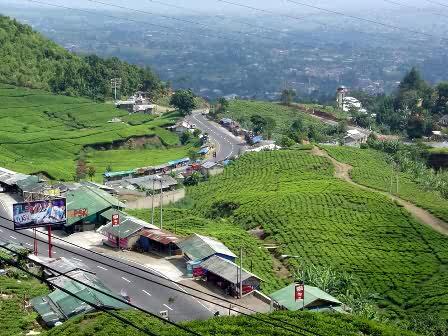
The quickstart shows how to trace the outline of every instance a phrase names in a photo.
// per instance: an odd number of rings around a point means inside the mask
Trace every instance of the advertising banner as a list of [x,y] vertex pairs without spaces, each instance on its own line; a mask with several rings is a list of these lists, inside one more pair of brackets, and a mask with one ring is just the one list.
[[295,287],[295,301],[302,300],[304,299],[304,285],[302,284],[296,284]]
[[113,214],[112,217],[112,226],[119,226],[120,223],[119,214]]
[[35,201],[13,204],[13,209],[14,229],[16,230],[53,225],[66,224],[66,200],[62,198],[59,199]]

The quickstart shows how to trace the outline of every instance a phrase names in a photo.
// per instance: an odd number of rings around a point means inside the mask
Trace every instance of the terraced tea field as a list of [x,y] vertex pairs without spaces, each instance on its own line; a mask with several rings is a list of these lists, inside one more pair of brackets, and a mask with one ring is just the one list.
[[[137,156],[141,159],[136,162],[131,162],[127,160],[132,151],[126,149],[118,155],[114,152],[110,156],[113,164],[122,169],[136,168],[135,164],[146,166],[157,164],[186,156],[189,148],[183,147],[177,147],[178,137],[162,128],[176,120],[177,115],[173,113],[160,117],[136,115],[129,116],[126,111],[116,109],[113,105],[96,103],[85,99],[54,95],[40,91],[17,88],[3,85],[0,89],[0,122],[1,126],[0,139],[0,165],[20,172],[29,173],[43,172],[55,179],[72,180],[75,169],[75,161],[83,148],[88,147],[98,147],[116,142],[123,142],[134,136],[158,137],[164,145],[173,146],[168,148],[141,150]],[[91,156],[93,165],[98,165],[97,170],[98,174],[102,173],[108,164],[103,162],[107,152]],[[123,123],[108,123],[112,118],[121,118]],[[156,160],[151,159],[156,156]]]
[[[444,199],[438,192],[425,190],[422,186],[413,181],[412,176],[406,173],[398,172],[399,180],[398,192],[397,194],[396,179],[397,173],[393,171],[390,164],[388,163],[386,154],[373,149],[361,149],[348,147],[334,146],[325,146],[325,150],[336,160],[345,163],[350,164],[353,168],[350,173],[351,178],[356,182],[379,190],[390,192],[427,210],[446,222],[448,222],[448,200]],[[393,182],[391,185],[391,178]]]
[[266,240],[279,246],[276,255],[290,255],[288,266],[294,271],[301,262],[327,266],[354,274],[369,292],[378,294],[378,304],[391,315],[438,310],[448,316],[448,283],[444,280],[448,275],[448,238],[415,221],[406,211],[381,194],[364,190],[333,177],[333,166],[327,158],[315,156],[306,151],[279,151],[247,154],[220,175],[187,191],[195,203],[194,210],[205,216],[209,216],[218,205],[236,203],[236,209],[230,215],[229,219],[245,229],[260,227],[264,229],[267,236]]

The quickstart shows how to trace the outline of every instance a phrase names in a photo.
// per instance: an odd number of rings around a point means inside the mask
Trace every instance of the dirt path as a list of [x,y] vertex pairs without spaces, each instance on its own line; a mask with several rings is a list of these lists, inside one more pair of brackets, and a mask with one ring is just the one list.
[[313,147],[312,152],[313,155],[325,157],[331,161],[335,168],[335,177],[343,180],[362,189],[382,194],[401,205],[418,220],[438,232],[448,236],[448,223],[436,217],[429,212],[409,202],[387,192],[365,186],[357,183],[352,180],[350,176],[350,172],[353,167],[347,164],[339,162],[333,158],[325,151],[317,147]]

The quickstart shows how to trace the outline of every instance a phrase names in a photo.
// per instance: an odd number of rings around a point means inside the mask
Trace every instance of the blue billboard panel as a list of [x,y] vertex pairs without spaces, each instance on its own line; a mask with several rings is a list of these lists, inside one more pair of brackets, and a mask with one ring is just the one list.
[[66,223],[66,199],[62,198],[57,198],[59,199],[34,201],[22,203],[13,204],[13,210],[14,228],[15,230],[46,226],[51,225],[58,225]]

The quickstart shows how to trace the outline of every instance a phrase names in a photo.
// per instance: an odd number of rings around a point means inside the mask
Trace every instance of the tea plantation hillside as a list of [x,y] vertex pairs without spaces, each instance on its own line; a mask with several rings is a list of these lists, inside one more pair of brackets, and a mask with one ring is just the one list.
[[[361,149],[349,147],[335,146],[326,146],[325,149],[332,157],[341,162],[349,164],[354,167],[350,173],[350,175],[355,182],[380,190],[391,192],[413,203],[426,209],[438,217],[448,222],[448,200],[442,197],[439,192],[426,190],[423,186],[416,183],[410,174],[402,172],[397,173],[393,170],[386,154],[373,149]],[[397,174],[399,178],[398,194],[397,192],[396,180]]]
[[[168,114],[158,117],[147,115],[130,115],[125,111],[117,109],[112,105],[96,103],[86,99],[54,95],[41,91],[0,85],[0,123],[2,127],[0,134],[0,166],[26,173],[34,173],[43,172],[52,178],[63,180],[72,180],[75,172],[75,162],[83,152],[87,159],[97,170],[98,176],[110,165],[113,170],[132,168],[159,164],[186,156],[189,147],[177,147],[179,140],[177,136],[167,131],[163,127],[174,122],[179,117],[174,113]],[[140,150],[132,150],[132,142],[127,144],[127,140],[136,136],[144,136],[148,144]],[[120,150],[102,151],[100,150],[111,147],[114,142],[116,146],[123,143]],[[114,118],[121,118],[123,122],[113,123],[107,122]],[[132,153],[132,160],[128,159]]]
[[[259,315],[259,318],[266,320],[272,317],[294,325],[287,327],[293,329],[295,325],[310,331],[311,333],[303,332],[302,328],[294,332],[288,331],[281,328],[275,327],[248,317],[221,317],[203,321],[195,321],[182,324],[202,335],[237,336],[289,336],[294,335],[351,336],[364,335],[387,336],[417,336],[417,334],[387,325],[340,314],[331,315],[322,313],[277,312],[270,315]],[[146,335],[128,326],[105,314],[91,314],[75,318],[44,334],[44,336],[61,336],[118,335],[135,336]],[[144,316],[138,312],[125,312],[119,314],[137,323],[140,327],[144,327],[156,334],[162,336],[185,336],[190,334],[176,328]]]
[[283,106],[275,103],[258,101],[239,100],[229,101],[229,106],[226,112],[218,114],[220,118],[227,117],[234,119],[241,123],[243,127],[250,129],[251,127],[250,117],[253,115],[259,115],[265,118],[271,118],[275,121],[276,126],[273,132],[273,138],[279,139],[286,131],[288,131],[295,120],[300,119],[303,124],[303,128],[312,128],[314,133],[328,133],[332,127],[323,123],[316,119],[292,107]]
[[309,151],[290,151],[248,153],[231,166],[221,175],[190,189],[189,194],[193,201],[195,211],[207,217],[224,217],[245,229],[262,228],[265,232],[265,241],[278,245],[276,256],[287,255],[294,257],[285,259],[285,263],[293,272],[304,263],[324,266],[353,274],[368,292],[376,295],[378,305],[391,317],[404,317],[411,313],[422,313],[439,312],[448,318],[448,284],[445,280],[448,275],[448,239],[414,220],[408,213],[381,194],[365,191],[333,177],[333,166],[328,159],[312,155]]

